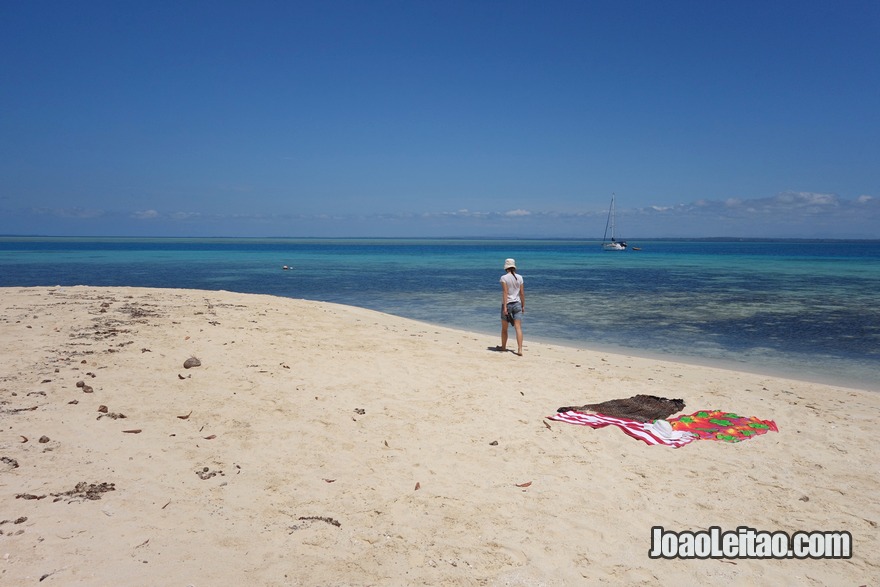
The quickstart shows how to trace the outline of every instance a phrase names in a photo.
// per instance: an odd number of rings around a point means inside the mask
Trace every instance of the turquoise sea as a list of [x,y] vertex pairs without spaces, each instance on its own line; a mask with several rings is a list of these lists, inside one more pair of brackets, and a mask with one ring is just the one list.
[[497,334],[500,322],[500,279],[504,258],[514,257],[525,280],[528,307],[524,323],[527,350],[529,340],[551,341],[578,347],[704,363],[880,391],[880,241],[788,241],[661,240],[630,243],[641,251],[603,252],[595,240],[336,239],[177,239],[4,237],[0,239],[0,286],[110,285],[221,290],[267,294],[348,304],[470,331]]

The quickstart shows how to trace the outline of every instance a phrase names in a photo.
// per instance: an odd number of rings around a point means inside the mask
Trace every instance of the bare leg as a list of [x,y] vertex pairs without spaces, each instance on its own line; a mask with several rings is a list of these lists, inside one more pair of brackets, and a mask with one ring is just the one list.
[[514,323],[516,332],[516,336],[518,349],[517,354],[522,357],[523,351],[523,335],[521,323],[521,320],[515,320]]
[[501,342],[501,350],[506,350],[507,343],[508,339],[508,322],[506,319],[502,319]]

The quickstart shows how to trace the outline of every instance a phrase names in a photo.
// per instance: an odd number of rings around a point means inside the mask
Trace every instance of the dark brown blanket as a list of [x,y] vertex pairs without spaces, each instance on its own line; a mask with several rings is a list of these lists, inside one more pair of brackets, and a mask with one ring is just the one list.
[[616,399],[594,404],[588,404],[580,406],[559,407],[556,412],[576,411],[602,414],[608,416],[631,419],[641,422],[652,422],[658,419],[666,419],[671,415],[684,409],[686,403],[681,399],[670,399],[647,395],[637,395],[626,399]]

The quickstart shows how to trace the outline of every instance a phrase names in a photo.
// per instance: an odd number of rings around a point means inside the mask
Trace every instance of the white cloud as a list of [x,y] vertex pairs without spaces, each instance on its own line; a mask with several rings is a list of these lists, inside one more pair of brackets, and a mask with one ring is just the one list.
[[96,209],[85,209],[76,207],[72,208],[50,208],[43,207],[31,209],[36,215],[49,215],[64,218],[86,219],[97,218],[101,217],[105,215],[105,211]]
[[146,220],[158,218],[161,215],[155,210],[149,209],[151,210],[136,211],[132,213],[132,217],[138,219],[142,220]]
[[784,192],[779,194],[774,198],[776,202],[783,204],[791,204],[797,206],[830,205],[836,205],[839,200],[838,195],[806,192]]
[[201,218],[203,214],[196,212],[174,212],[168,215],[169,218],[176,221],[183,221]]
[[[395,236],[489,236],[514,234],[531,237],[553,236],[583,238],[601,238],[608,210],[598,207],[594,209],[566,210],[530,210],[525,208],[475,211],[467,208],[448,210],[395,212],[302,214],[289,212],[267,213],[256,211],[225,213],[187,211],[161,212],[154,209],[130,210],[90,210],[82,208],[40,208],[8,212],[3,219],[9,233],[29,225],[28,231],[47,231],[62,234],[83,230],[95,234],[95,222],[103,222],[105,233],[196,234],[262,235]],[[714,199],[702,198],[689,202],[670,204],[662,202],[638,208],[617,207],[617,227],[628,240],[663,237],[830,238],[880,238],[880,197],[864,194],[851,198],[820,192],[787,191],[762,198],[735,197]]]
[[635,210],[618,210],[619,224],[628,227],[628,234],[666,236],[722,236],[745,237],[814,238],[877,238],[880,225],[880,199],[867,195],[851,199],[828,193],[786,191],[764,198],[747,198],[733,197],[722,200],[702,199],[670,208],[665,206],[655,205]]
[[[427,219],[432,218],[485,218],[497,213],[472,211],[465,209],[458,209],[460,210],[449,212],[426,212],[421,214],[420,216]],[[403,212],[398,214],[392,214],[389,216],[402,217],[409,216]]]

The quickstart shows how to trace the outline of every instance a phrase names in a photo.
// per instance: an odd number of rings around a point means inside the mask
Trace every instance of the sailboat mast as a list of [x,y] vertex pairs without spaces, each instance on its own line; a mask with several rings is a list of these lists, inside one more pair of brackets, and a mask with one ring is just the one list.
[[612,193],[610,212],[611,237],[612,243],[615,239],[615,193]]
[[609,227],[611,228],[612,241],[614,237],[614,193],[612,195],[611,205],[609,209],[609,213],[606,221],[606,225],[605,232],[603,236],[603,244],[607,239]]

